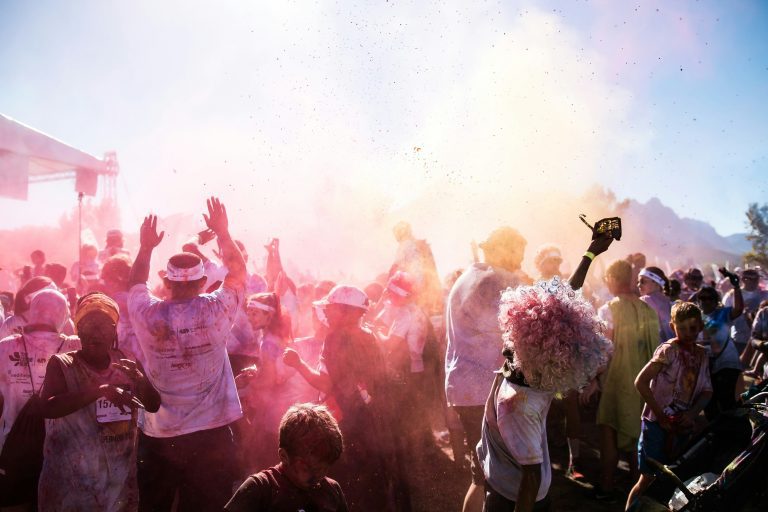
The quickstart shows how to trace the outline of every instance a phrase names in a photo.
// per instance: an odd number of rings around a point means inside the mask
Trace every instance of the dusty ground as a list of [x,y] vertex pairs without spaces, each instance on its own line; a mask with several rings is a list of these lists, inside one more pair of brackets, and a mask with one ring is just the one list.
[[[443,438],[437,437],[440,450],[436,450],[426,460],[418,463],[414,469],[412,482],[414,511],[460,511],[466,489],[470,481],[469,473],[460,471],[453,462],[450,446]],[[551,411],[550,432],[550,450],[553,478],[550,494],[554,511],[593,511],[598,512],[619,511],[623,510],[623,503],[609,504],[598,502],[589,497],[592,487],[589,483],[580,484],[565,478],[564,473],[567,463],[567,448],[564,437],[557,425],[562,419],[562,414],[556,404]],[[596,478],[599,470],[598,465],[597,438],[594,426],[594,408],[586,411],[584,429],[586,439],[582,449],[585,461],[584,471],[589,480]],[[617,473],[617,483],[628,491],[631,487],[626,466],[622,463]]]
[[[616,473],[617,486],[621,494],[615,503],[598,502],[590,497],[592,486],[590,482],[595,482],[599,474],[599,458],[597,429],[594,424],[596,407],[586,408],[583,417],[583,434],[582,455],[584,459],[583,471],[588,481],[582,484],[571,481],[564,476],[568,454],[563,432],[562,413],[557,403],[553,403],[548,430],[553,479],[549,495],[555,512],[570,512],[585,511],[604,512],[623,511],[626,496],[634,483],[630,481],[628,468],[625,462],[620,463]],[[460,511],[464,495],[470,480],[469,473],[460,471],[452,461],[452,453],[447,441],[436,434],[437,448],[423,460],[414,465],[411,482],[414,511],[420,512],[445,511]],[[756,504],[748,510],[752,512],[768,510],[768,499],[764,498],[760,504]]]

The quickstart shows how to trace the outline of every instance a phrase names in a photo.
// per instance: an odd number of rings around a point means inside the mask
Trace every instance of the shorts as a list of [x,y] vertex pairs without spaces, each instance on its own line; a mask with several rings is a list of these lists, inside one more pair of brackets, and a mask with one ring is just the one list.
[[[506,498],[493,489],[487,482],[485,485],[485,496],[483,512],[514,512],[516,506],[516,502]],[[549,512],[552,508],[549,496],[546,496],[545,498],[534,503],[533,512]]]
[[639,471],[643,474],[653,476],[658,476],[658,470],[645,460],[648,456],[663,464],[668,464],[672,461],[668,455],[669,448],[676,452],[687,442],[690,436],[682,434],[676,434],[671,447],[667,446],[671,434],[663,429],[658,422],[642,419],[641,434],[638,443],[638,457]]

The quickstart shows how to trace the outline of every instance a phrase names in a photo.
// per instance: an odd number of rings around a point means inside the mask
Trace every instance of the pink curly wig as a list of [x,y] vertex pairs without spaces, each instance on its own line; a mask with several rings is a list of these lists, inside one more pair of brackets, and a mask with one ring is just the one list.
[[532,286],[509,288],[502,293],[499,316],[505,349],[513,354],[510,359],[514,368],[521,371],[530,387],[553,392],[565,392],[572,389],[578,389],[586,385],[609,360],[612,352],[612,344],[604,337],[602,324],[596,316],[594,308],[581,294],[574,291],[569,284],[556,277],[549,281],[541,281]]

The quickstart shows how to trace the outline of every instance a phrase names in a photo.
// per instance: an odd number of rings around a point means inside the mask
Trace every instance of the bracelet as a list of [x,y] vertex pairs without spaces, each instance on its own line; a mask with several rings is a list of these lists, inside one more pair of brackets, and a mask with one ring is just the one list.
[[589,251],[586,251],[583,256],[588,258],[592,261],[594,260],[595,256],[595,254]]

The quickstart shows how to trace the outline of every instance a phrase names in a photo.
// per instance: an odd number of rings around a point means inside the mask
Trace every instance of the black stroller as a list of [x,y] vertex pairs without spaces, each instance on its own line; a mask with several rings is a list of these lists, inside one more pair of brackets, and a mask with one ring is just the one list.
[[[723,414],[703,431],[688,445],[688,449],[672,464],[665,466],[649,458],[650,463],[657,466],[660,475],[631,509],[636,512],[663,511],[675,510],[716,512],[720,511],[737,512],[765,490],[768,474],[768,392],[763,391],[747,399],[733,411]],[[699,492],[691,492],[683,482],[708,473],[716,475],[714,482],[700,486]],[[676,506],[667,505],[677,489],[684,495],[686,499],[675,499]]]

